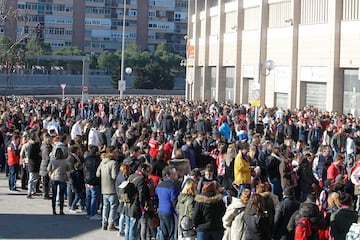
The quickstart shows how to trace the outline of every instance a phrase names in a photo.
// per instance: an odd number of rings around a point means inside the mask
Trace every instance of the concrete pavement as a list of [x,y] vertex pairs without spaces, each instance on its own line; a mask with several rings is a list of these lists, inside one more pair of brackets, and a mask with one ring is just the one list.
[[[51,200],[44,200],[42,196],[36,196],[32,199],[27,199],[25,189],[18,192],[9,192],[7,179],[4,175],[4,173],[0,173],[0,239],[85,239],[102,239],[100,240],[117,239],[121,240],[125,238],[117,236],[117,232],[101,230],[101,221],[92,221],[88,219],[84,213],[80,213],[70,214],[65,200],[65,209],[64,207],[65,216],[56,215],[52,215]],[[18,179],[17,185],[20,183]]]

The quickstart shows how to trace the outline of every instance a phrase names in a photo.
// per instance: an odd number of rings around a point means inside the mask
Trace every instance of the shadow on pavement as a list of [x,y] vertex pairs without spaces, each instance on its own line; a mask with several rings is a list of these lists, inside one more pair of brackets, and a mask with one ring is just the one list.
[[66,216],[54,215],[18,214],[0,214],[0,239],[61,239],[78,238],[82,235],[90,232],[99,230],[101,222],[99,221],[91,221],[83,215],[64,215]]

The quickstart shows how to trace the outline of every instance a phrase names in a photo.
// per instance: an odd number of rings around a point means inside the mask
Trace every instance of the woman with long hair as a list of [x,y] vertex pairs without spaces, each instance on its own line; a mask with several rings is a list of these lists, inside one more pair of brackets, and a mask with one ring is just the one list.
[[270,223],[269,218],[266,212],[265,213],[264,201],[263,197],[259,194],[253,194],[250,198],[248,203],[246,207],[243,219],[247,225],[247,229],[245,235],[245,240],[266,240],[271,239],[270,227]]
[[181,225],[181,221],[184,216],[190,217],[191,218],[193,217],[193,213],[195,201],[194,199],[196,194],[196,184],[192,181],[188,181],[185,185],[181,193],[179,194],[177,203],[176,208],[179,214],[179,228],[178,226],[179,232],[179,239],[182,240],[191,240],[195,239],[196,233],[193,229],[183,229]]

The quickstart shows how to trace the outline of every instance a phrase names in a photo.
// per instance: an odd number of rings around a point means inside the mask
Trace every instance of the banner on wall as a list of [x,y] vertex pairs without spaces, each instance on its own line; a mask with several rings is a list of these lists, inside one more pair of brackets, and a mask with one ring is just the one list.
[[192,40],[188,40],[187,45],[187,57],[190,58],[194,58],[195,54],[195,50],[194,41]]

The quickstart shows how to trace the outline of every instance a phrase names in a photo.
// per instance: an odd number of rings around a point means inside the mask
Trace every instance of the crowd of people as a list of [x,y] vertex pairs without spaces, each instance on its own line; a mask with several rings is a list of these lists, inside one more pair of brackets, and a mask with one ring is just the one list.
[[36,99],[32,97],[9,96],[0,98],[0,168],[8,177],[9,191],[27,191],[27,200],[41,195],[45,200],[51,200],[53,215],[66,215],[65,202],[69,214],[85,213],[90,220],[101,221],[102,230],[117,231],[117,236],[125,236],[125,240],[146,239],[225,239],[300,239],[301,234],[306,235],[306,239],[344,239],[353,223],[357,223],[360,209],[360,164],[357,156],[360,152],[360,119],[352,115],[319,110],[311,106],[300,109],[290,109],[259,107],[257,117],[254,108],[250,105],[201,101],[186,101],[179,97],[163,98],[159,101],[156,97],[128,97],[120,101],[117,97],[93,97],[85,102],[75,98],[67,98],[63,101],[52,99]]

